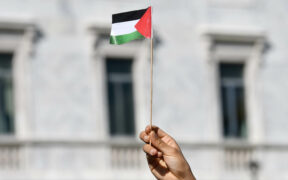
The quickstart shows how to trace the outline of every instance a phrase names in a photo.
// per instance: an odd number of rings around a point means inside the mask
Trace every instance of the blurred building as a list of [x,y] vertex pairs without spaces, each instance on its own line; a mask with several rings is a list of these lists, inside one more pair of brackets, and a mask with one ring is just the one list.
[[[138,139],[138,134],[149,122],[149,40],[141,40],[118,46],[108,45],[112,13],[146,8],[148,3],[133,0],[0,0],[0,179],[7,180],[129,180],[153,179],[145,162],[145,156],[141,149],[142,144]],[[253,180],[288,179],[288,48],[288,0],[182,0],[178,1],[166,0],[155,0],[153,14],[155,51],[154,94],[154,123],[173,135],[180,144],[198,180]]]

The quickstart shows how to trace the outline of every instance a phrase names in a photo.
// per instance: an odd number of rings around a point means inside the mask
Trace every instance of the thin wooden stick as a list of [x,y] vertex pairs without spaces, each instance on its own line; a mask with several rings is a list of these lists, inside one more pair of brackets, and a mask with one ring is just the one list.
[[150,42],[150,56],[151,54],[150,61],[150,125],[152,131],[152,124],[153,108],[153,40],[151,37]]
[[[150,43],[150,122],[151,132],[152,130],[152,125],[153,109],[153,40],[151,36]],[[151,139],[150,137],[150,145],[152,144]]]
[[[151,0],[149,0],[150,5],[151,9],[151,30],[150,47],[150,126],[152,132],[152,126],[153,110],[153,29],[152,12],[153,12]],[[150,145],[152,144],[151,139],[150,137]]]

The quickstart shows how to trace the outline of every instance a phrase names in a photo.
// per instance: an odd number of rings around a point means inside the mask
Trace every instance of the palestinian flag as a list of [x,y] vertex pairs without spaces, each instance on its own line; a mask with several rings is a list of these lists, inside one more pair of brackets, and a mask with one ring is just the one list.
[[145,37],[147,38],[151,38],[151,7],[146,8],[148,9],[144,9],[127,12],[112,15],[112,24],[110,40],[110,44],[119,44],[117,45],[123,44],[136,39],[140,39]]

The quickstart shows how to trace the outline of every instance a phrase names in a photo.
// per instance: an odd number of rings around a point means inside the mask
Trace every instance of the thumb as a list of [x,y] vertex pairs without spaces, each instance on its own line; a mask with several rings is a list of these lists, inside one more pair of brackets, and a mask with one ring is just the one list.
[[171,155],[173,151],[173,148],[168,145],[160,138],[159,137],[154,131],[151,131],[151,144],[156,148],[161,151],[164,155]]

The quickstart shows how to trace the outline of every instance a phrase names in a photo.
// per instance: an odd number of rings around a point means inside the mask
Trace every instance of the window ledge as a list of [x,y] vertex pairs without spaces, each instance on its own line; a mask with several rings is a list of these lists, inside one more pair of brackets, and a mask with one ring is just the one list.
[[223,40],[223,38],[227,40],[248,41],[252,41],[265,40],[266,38],[266,33],[262,28],[256,27],[245,27],[241,26],[241,27],[222,25],[207,25],[205,24],[198,27],[198,31],[201,35],[213,37],[213,39],[217,39],[218,38],[222,40]]
[[117,136],[113,137],[113,136],[109,138],[109,140],[108,138],[109,144],[113,145],[122,144],[134,144],[140,142],[134,137],[136,136]]
[[17,145],[21,143],[14,135],[0,135],[0,147],[2,144],[2,146],[4,145],[8,146],[6,145]]
[[34,28],[36,27],[35,24],[28,22],[15,22],[1,21],[0,19],[0,29],[19,30],[25,30],[31,28],[35,29]]

